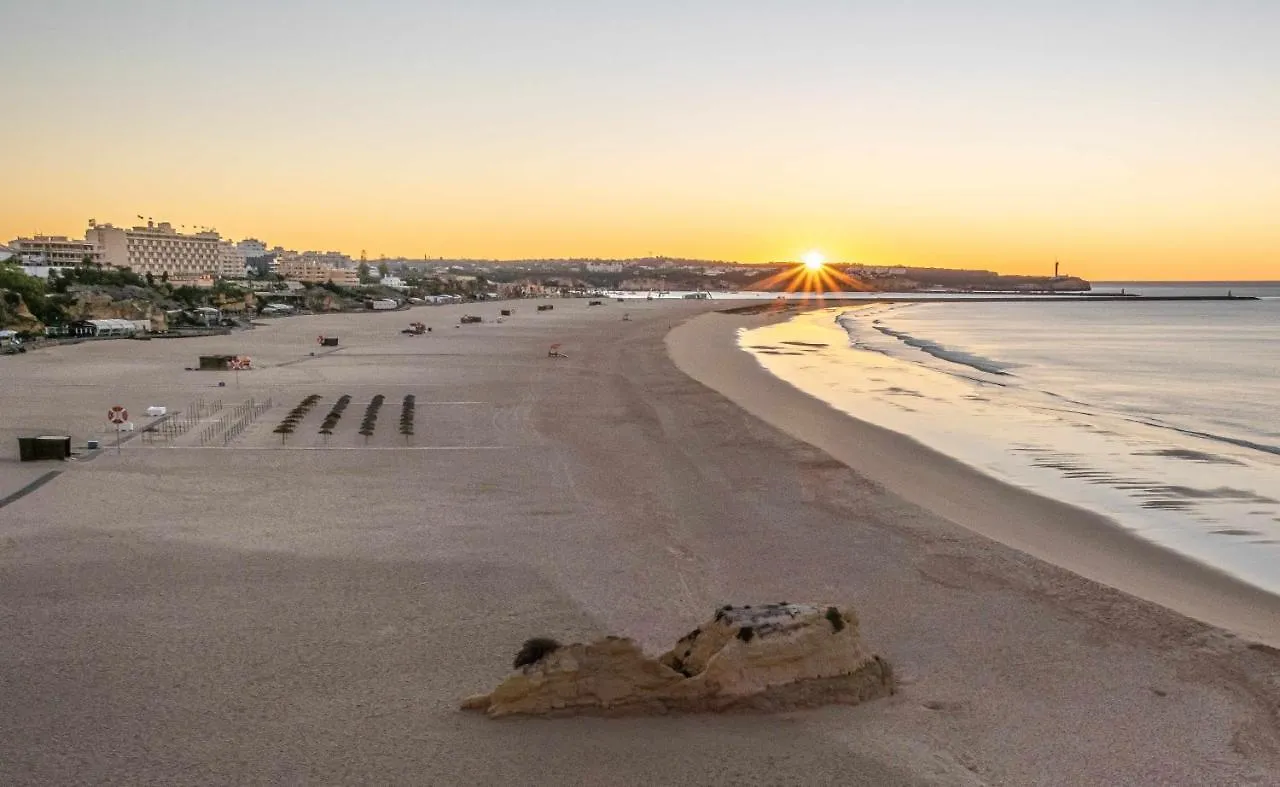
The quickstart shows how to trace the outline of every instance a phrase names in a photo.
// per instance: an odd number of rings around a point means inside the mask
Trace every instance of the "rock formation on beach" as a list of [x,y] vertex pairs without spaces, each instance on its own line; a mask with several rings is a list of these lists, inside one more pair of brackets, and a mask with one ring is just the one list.
[[490,693],[467,698],[462,708],[485,711],[491,718],[512,715],[618,715],[741,710],[773,711],[830,704],[854,704],[894,693],[894,680],[889,664],[866,649],[860,639],[857,617],[851,608],[781,603],[761,606],[723,607],[708,621],[678,641],[675,647],[657,659],[647,656],[633,640],[614,637],[562,646],[543,638],[528,641],[516,659],[516,670]]

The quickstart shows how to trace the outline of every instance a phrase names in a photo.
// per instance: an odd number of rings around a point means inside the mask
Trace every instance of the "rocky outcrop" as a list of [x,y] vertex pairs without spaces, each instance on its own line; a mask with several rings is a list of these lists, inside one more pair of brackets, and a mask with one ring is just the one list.
[[71,288],[72,299],[64,308],[70,320],[89,319],[110,319],[151,320],[153,331],[163,331],[167,329],[166,311],[161,304],[145,297],[146,291],[136,287],[112,288],[120,292],[112,292],[82,288]]
[[0,292],[0,329],[6,329],[37,332],[43,330],[43,324],[32,313],[20,294],[8,291]]
[[645,655],[634,641],[610,636],[592,643],[558,646],[552,641],[530,641],[517,659],[517,670],[490,693],[467,698],[462,707],[486,712],[491,718],[512,715],[615,715],[743,710],[771,711],[838,703],[854,704],[894,693],[894,681],[889,664],[866,649],[859,636],[857,618],[852,609],[801,604],[774,604],[762,606],[724,607],[713,618],[684,637],[657,660]]

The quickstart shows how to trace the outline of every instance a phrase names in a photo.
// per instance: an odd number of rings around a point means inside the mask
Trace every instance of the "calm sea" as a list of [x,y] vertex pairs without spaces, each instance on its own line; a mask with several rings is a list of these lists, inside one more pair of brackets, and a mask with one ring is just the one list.
[[1280,594],[1280,284],[1211,283],[1200,285],[1104,283],[1095,291],[1166,295],[1227,294],[1260,296],[1256,301],[949,303],[889,304],[836,308],[802,315],[788,322],[742,333],[740,343],[768,369],[807,392],[858,418],[898,431],[1010,483],[1105,514],[1145,538],[1218,567],[1267,590]]

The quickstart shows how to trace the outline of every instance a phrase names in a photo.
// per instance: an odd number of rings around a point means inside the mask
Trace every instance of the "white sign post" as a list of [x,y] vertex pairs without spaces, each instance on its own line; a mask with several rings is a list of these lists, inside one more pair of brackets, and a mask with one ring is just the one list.
[[121,425],[128,421],[128,411],[122,406],[117,405],[112,407],[109,411],[108,416],[108,421],[116,425],[117,435],[117,450],[118,456],[121,452]]

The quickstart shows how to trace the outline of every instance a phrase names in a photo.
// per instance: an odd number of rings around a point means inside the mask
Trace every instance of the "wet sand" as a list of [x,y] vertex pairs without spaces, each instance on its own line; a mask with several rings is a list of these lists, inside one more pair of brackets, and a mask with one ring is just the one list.
[[753,414],[793,436],[826,451],[863,477],[951,522],[1086,577],[1225,629],[1253,641],[1280,648],[1280,597],[1130,533],[1103,516],[1011,486],[892,431],[852,418],[765,372],[749,354],[737,349],[737,331],[786,318],[787,314],[751,314],[710,314],[691,320],[671,332],[667,341],[677,366]]
[[[90,437],[112,403],[141,408],[270,398],[276,405],[229,445],[200,446],[197,439],[219,416],[176,438],[60,466],[64,474],[0,511],[0,688],[0,780],[7,784],[325,782],[452,784],[1264,784],[1280,765],[1276,653],[1024,555],[966,530],[759,419],[681,372],[667,355],[667,332],[715,304],[558,301],[552,313],[521,303],[511,321],[454,328],[464,310],[490,317],[511,304],[420,309],[405,313],[290,318],[229,338],[83,344],[3,359],[0,393],[0,477],[13,478],[17,430],[59,428]],[[770,716],[495,722],[456,710],[459,699],[497,684],[523,638],[545,634],[568,639],[620,633],[656,652],[722,603],[829,600],[857,606],[869,644],[895,664],[903,684],[898,696],[863,706]],[[262,368],[239,376],[185,371],[200,352],[251,354]],[[322,401],[284,446],[271,430],[290,406],[314,392]],[[333,437],[317,435],[318,420],[344,392],[354,399]],[[416,433],[408,446],[395,428],[404,394],[417,397]],[[354,432],[371,396],[387,396],[369,443]],[[397,333],[412,318],[435,328],[422,338]],[[340,352],[320,354],[319,333],[341,336]],[[549,343],[561,342],[566,359],[546,358]]]

